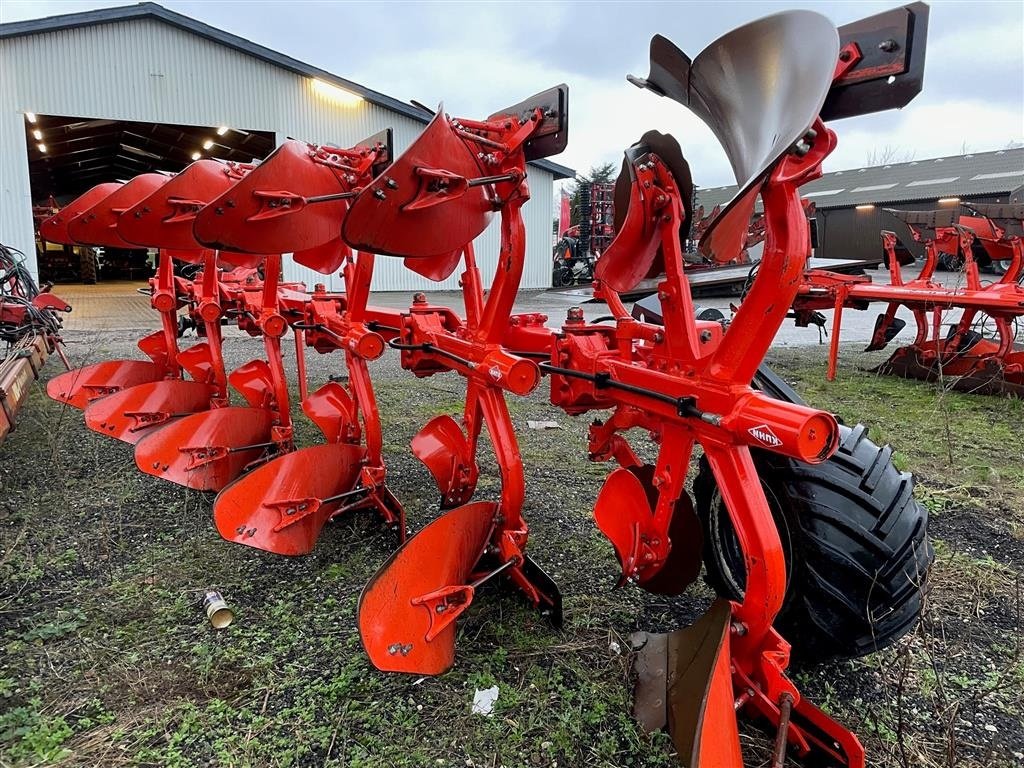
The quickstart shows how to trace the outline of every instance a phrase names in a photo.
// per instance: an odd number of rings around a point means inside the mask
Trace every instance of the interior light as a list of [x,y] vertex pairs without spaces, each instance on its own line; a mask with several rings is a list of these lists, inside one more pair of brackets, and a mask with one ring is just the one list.
[[40,143],[36,145],[40,152],[45,153],[47,152],[46,144]]
[[37,141],[42,139],[42,133],[40,130],[36,129],[37,130],[33,130],[33,135],[34,137]]
[[326,82],[316,78],[311,79],[313,89],[322,96],[338,104],[345,106],[355,106],[363,101],[362,97],[335,85]]
[[228,131],[230,129],[226,126],[222,126],[217,129],[217,135],[221,136],[225,135]]
[[861,205],[857,205],[856,208],[858,210],[869,210],[875,208],[875,204],[863,204]]
[[30,123],[35,124],[37,119],[35,114],[31,112],[26,112],[25,115],[26,118]]
[[193,160],[197,160],[201,158],[201,153],[197,151],[192,153],[191,158]]
[[207,139],[203,144],[203,149],[209,150],[213,147],[214,143],[212,139]]
[[939,204],[950,203],[956,203],[960,202],[960,197],[947,197],[945,198],[941,198],[937,201]]

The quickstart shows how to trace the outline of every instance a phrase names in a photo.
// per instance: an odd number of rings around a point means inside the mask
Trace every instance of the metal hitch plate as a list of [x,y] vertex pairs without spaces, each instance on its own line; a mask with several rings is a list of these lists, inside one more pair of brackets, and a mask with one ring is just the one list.
[[259,408],[225,407],[186,416],[150,433],[135,446],[135,461],[140,470],[156,477],[197,490],[219,491],[241,474],[248,465],[261,457],[271,439],[272,414],[268,410]]
[[504,117],[515,117],[521,120],[530,120],[536,109],[542,110],[543,117],[539,126],[524,144],[524,156],[529,161],[539,159],[558,154],[564,151],[568,142],[568,85],[560,84],[533,96],[516,105],[500,110],[487,119],[494,120]]
[[841,45],[857,44],[862,57],[851,70],[833,84],[822,110],[822,119],[826,121],[904,107],[919,94],[923,87],[929,8],[924,2],[914,2],[903,7],[889,10],[839,27]]
[[359,601],[358,622],[361,640],[374,666],[381,670],[434,676],[445,671],[454,663],[456,622],[447,623],[439,632],[433,633],[440,613],[465,610],[468,600],[458,604],[439,602],[424,599],[454,588],[466,588],[474,568],[487,548],[496,524],[498,505],[490,502],[474,502],[449,511],[428,525],[396,551],[365,587]]
[[215,388],[208,384],[193,381],[165,380],[145,383],[124,389],[94,402],[85,409],[85,423],[92,431],[132,444],[138,443],[145,435],[177,418],[210,408],[210,399],[215,395]]
[[345,498],[335,498],[354,489],[366,450],[358,445],[329,443],[304,448],[277,457],[231,483],[220,492],[214,504],[214,519],[221,536],[227,540],[282,555],[290,556],[307,554],[312,550],[323,526],[345,503]]
[[93,401],[135,385],[162,380],[162,369],[154,361],[114,360],[97,363],[63,373],[51,379],[47,384],[47,393],[50,398],[83,410]]

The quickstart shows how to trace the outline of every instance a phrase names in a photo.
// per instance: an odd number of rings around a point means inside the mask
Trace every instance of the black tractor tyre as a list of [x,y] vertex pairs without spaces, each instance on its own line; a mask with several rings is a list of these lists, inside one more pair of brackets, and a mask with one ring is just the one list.
[[556,287],[567,287],[573,285],[574,281],[574,276],[572,270],[567,267],[563,267],[557,271],[555,277],[556,283]]
[[[857,657],[879,650],[905,635],[916,624],[922,608],[925,580],[935,553],[927,537],[928,511],[912,497],[914,477],[895,468],[890,446],[879,446],[869,439],[865,425],[840,426],[840,444],[834,456],[815,466],[767,451],[752,449],[752,455],[781,538],[787,566],[787,591],[775,626],[794,645],[794,655],[806,660]],[[695,507],[704,532],[704,560],[708,584],[721,596],[735,601],[742,597],[746,576],[741,550],[707,459],[702,457],[694,485]],[[775,399],[803,403],[797,394],[767,366],[760,367],[753,385]]]
[[98,274],[96,254],[89,248],[83,248],[80,254],[80,265],[79,276],[82,283],[90,285],[97,283]]

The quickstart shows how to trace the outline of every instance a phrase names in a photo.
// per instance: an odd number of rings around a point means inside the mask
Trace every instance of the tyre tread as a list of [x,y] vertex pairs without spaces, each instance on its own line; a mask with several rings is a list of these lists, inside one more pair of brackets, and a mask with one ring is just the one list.
[[[927,537],[927,511],[913,496],[914,477],[892,465],[893,448],[870,441],[867,427],[861,424],[841,427],[840,446],[830,460],[814,466],[765,451],[751,451],[760,475],[787,510],[782,510],[793,537],[794,562],[790,564],[794,576],[776,624],[803,657],[857,657],[883,648],[906,634],[915,625],[921,610],[927,572],[934,554]],[[698,511],[706,530],[712,503],[722,504],[710,467],[703,458],[694,488]],[[721,595],[737,599],[728,593],[727,582],[707,545],[704,553],[709,582]]]

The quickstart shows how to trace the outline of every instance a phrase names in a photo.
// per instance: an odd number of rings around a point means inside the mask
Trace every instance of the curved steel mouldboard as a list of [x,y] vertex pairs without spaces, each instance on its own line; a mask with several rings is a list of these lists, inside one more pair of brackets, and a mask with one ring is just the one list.
[[664,37],[657,35],[651,41],[651,72],[646,80],[632,79],[634,83],[684,104],[710,127],[726,151],[740,190],[708,227],[701,242],[701,252],[717,261],[728,261],[738,256],[760,186],[775,163],[803,138],[820,113],[831,86],[840,49],[837,29],[825,16],[809,11],[790,11],[769,16],[736,29],[713,42],[692,60]]

